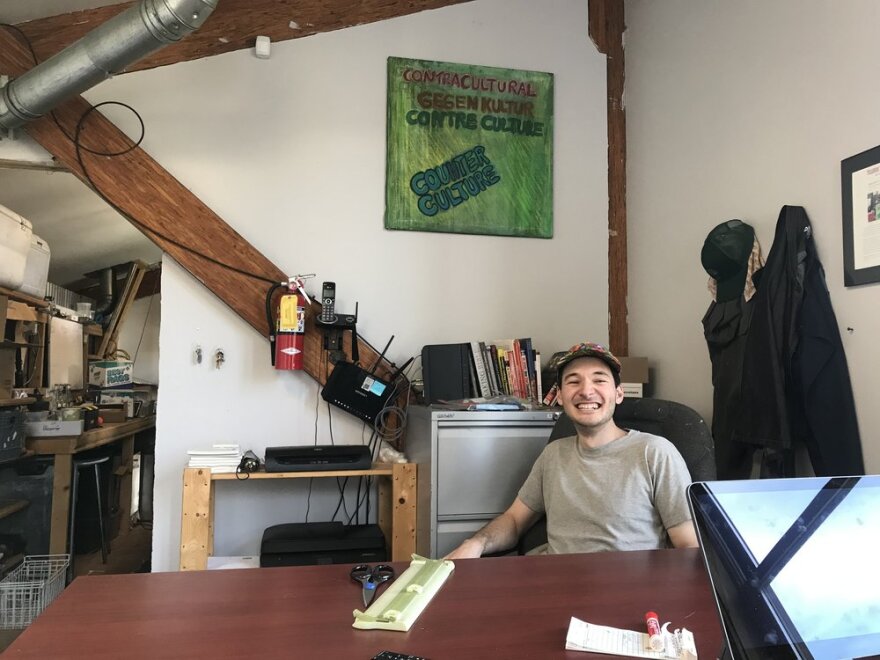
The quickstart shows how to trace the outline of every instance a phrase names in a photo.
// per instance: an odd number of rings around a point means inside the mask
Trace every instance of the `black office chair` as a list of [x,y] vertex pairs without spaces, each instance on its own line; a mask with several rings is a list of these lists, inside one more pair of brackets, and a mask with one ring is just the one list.
[[[716,476],[714,445],[710,429],[700,415],[692,408],[676,402],[651,398],[627,398],[615,408],[614,421],[621,428],[638,430],[667,438],[680,452],[694,481],[714,480]],[[535,525],[524,533],[517,547],[518,553],[523,554],[546,542],[546,521],[543,516]],[[551,432],[548,443],[560,438],[576,435],[573,423],[563,412]]]

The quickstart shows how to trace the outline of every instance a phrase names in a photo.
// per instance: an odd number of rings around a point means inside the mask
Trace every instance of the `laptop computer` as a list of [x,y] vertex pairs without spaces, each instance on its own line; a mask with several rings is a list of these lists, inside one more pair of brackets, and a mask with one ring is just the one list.
[[876,657],[880,652],[880,476],[780,479],[737,481],[697,482],[688,487],[688,499],[717,605],[727,646],[723,656],[737,660],[790,658],[825,659]]

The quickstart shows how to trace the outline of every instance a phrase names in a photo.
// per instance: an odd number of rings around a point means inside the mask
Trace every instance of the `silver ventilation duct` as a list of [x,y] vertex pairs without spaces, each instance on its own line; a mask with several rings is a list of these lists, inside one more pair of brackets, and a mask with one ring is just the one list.
[[143,0],[106,22],[60,52],[12,81],[0,90],[0,128],[10,129],[18,127],[45,114],[67,99],[83,92],[149,54],[167,45],[178,41],[200,27],[215,9],[219,0]]

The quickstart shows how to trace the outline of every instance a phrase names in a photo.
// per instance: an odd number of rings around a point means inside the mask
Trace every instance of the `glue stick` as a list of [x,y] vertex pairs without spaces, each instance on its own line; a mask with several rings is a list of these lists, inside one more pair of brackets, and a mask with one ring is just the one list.
[[650,611],[645,614],[645,618],[649,639],[649,645],[651,649],[656,652],[664,651],[665,644],[661,634],[661,630],[657,613],[652,611]]

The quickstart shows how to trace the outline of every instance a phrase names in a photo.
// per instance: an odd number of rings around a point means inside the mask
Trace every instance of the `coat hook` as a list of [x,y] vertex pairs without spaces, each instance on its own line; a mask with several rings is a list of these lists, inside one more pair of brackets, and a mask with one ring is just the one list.
[[218,370],[222,366],[225,361],[225,356],[222,348],[218,348],[215,352],[215,366]]

